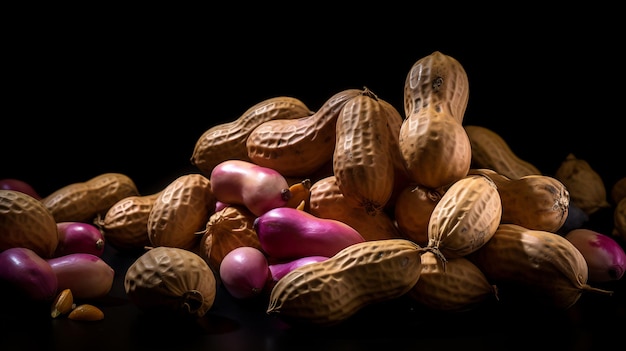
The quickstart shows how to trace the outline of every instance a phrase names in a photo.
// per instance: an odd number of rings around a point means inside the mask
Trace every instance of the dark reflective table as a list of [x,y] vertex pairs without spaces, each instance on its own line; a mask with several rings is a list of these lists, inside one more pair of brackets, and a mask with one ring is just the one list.
[[367,306],[345,321],[333,327],[298,327],[289,325],[277,318],[266,315],[267,295],[250,300],[238,300],[231,297],[222,285],[218,284],[217,296],[213,306],[203,318],[186,318],[179,316],[156,314],[140,310],[127,298],[123,285],[124,274],[140,253],[121,252],[108,245],[102,258],[115,269],[115,279],[110,293],[104,298],[89,302],[101,308],[105,314],[105,320],[93,322],[75,321],[63,317],[52,319],[49,314],[50,305],[13,299],[3,299],[3,306],[0,310],[0,350],[136,350],[140,349],[219,350],[296,350],[302,348],[314,348],[328,350],[351,350],[389,348],[396,350],[452,349],[459,347],[482,349],[500,349],[512,346],[519,349],[531,349],[539,346],[581,350],[600,349],[623,341],[626,322],[626,280],[592,285],[615,292],[612,296],[584,292],[576,304],[568,310],[556,310],[536,305],[529,296],[527,300],[488,301],[485,305],[466,312],[447,312],[427,310],[405,297]]

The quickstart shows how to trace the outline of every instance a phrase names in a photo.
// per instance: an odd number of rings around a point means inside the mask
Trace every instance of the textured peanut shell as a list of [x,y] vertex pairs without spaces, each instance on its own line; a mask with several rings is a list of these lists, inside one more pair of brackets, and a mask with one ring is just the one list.
[[346,199],[357,207],[363,207],[367,214],[374,215],[384,208],[391,196],[394,188],[394,166],[390,148],[390,131],[387,127],[388,116],[387,111],[370,90],[365,89],[363,93],[349,100],[344,106],[337,120],[336,127],[336,143],[333,155],[333,170],[337,184]]
[[446,262],[445,271],[438,259],[432,252],[425,252],[422,256],[422,271],[419,279],[412,289],[406,295],[427,308],[440,311],[459,312],[473,310],[489,300],[497,299],[497,290],[488,280],[482,271],[468,259],[464,257],[450,259]]
[[259,240],[253,225],[256,216],[244,206],[236,205],[230,205],[219,211],[212,214],[206,224],[206,229],[203,235],[201,243],[201,254],[207,261],[214,272],[218,272],[223,259],[229,252],[238,247],[246,246],[262,250]]
[[[513,224],[501,224],[489,242],[474,253],[469,257],[485,274],[489,280],[499,286],[503,284],[511,284],[524,292],[526,297],[541,305],[564,309],[571,307],[577,302],[584,291],[595,290],[587,284],[588,276],[588,266],[583,256],[575,246],[561,235],[544,231],[532,230]],[[501,290],[500,299],[506,299]]]
[[0,189],[0,252],[13,247],[24,247],[30,249],[43,258],[52,258],[59,242],[59,237],[56,222],[50,211],[43,205],[41,201],[31,196],[19,191]]
[[427,247],[440,252],[445,259],[465,256],[477,250],[488,242],[495,232],[501,220],[502,208],[500,197],[494,182],[487,177],[479,175],[468,175],[455,183],[445,192],[433,210],[429,221],[428,234],[429,241]]
[[159,192],[143,196],[130,196],[120,200],[111,207],[106,213],[103,218],[97,218],[94,222],[100,229],[104,235],[108,243],[120,250],[129,250],[142,249],[151,244],[148,235],[148,217],[157,198],[160,194],[160,190]]
[[446,186],[464,177],[468,173],[471,163],[472,153],[470,141],[462,125],[456,121],[450,113],[443,110],[436,110],[432,107],[422,109],[408,116],[404,121],[401,128],[399,138],[399,144],[404,161],[412,181],[418,184],[434,189]]
[[214,274],[204,259],[192,252],[184,249],[169,247],[156,247],[149,250],[135,260],[125,273],[124,286],[127,296],[141,309],[152,311],[172,312],[176,314],[189,315],[203,317],[213,305],[216,294],[216,280]]
[[431,216],[437,203],[441,198],[442,194],[438,191],[415,184],[410,184],[401,191],[396,200],[394,210],[394,217],[402,237],[413,241],[422,246],[428,245],[428,228]]
[[560,164],[555,173],[555,177],[567,187],[570,195],[570,200],[587,214],[590,215],[601,209],[610,207],[611,206],[607,199],[607,192],[601,177],[591,166],[586,160],[578,159],[572,154],[568,154],[564,161]]
[[55,191],[41,200],[44,205],[52,214],[57,222],[75,221],[82,222],[91,222],[99,215],[104,215],[116,202],[129,196],[138,196],[139,192],[133,180],[127,175],[120,173],[103,173],[84,182],[80,182],[69,184]]
[[269,315],[277,316],[290,323],[326,326],[339,323],[347,319],[365,306],[399,297],[411,289],[418,280],[421,272],[421,255],[423,251],[417,244],[405,239],[388,239],[382,240],[367,241],[349,246],[327,260],[308,264],[295,269],[279,280],[271,291],[267,311]]
[[394,170],[393,189],[391,196],[386,205],[385,209],[393,210],[397,198],[399,194],[404,188],[410,184],[411,178],[403,159],[399,143],[399,136],[401,127],[404,120],[401,114],[394,106],[384,99],[379,98],[378,101],[383,109],[387,112],[387,128],[389,132],[389,154],[392,160]]
[[543,175],[528,175],[515,179],[511,179],[492,170],[484,169],[472,169],[469,174],[482,174],[493,180],[496,185],[502,201],[502,214],[501,223],[508,223],[517,224],[529,229],[549,231],[556,233],[563,225],[568,217],[569,209],[569,193],[564,185],[555,178]]
[[355,206],[346,199],[343,195],[337,184],[335,176],[328,176],[312,184],[310,191],[310,199],[309,212],[317,217],[337,220],[346,223],[358,231],[365,240],[375,240],[396,238],[400,238],[401,234],[390,216],[382,210],[374,215],[367,214],[365,208],[359,206]]
[[210,179],[201,174],[192,174],[181,175],[164,188],[155,201],[148,217],[148,237],[152,246],[166,246],[187,249],[193,249],[202,237],[199,232],[203,231],[211,215],[215,211],[216,200],[211,189]]
[[204,132],[197,140],[191,158],[191,164],[197,167],[204,175],[209,176],[216,165],[228,159],[237,159],[249,161],[248,154],[245,143],[251,131],[262,123],[271,120],[277,119],[286,120],[308,116],[313,113],[302,101],[293,97],[279,96],[266,99],[250,107],[240,116],[235,120],[213,126]]
[[462,123],[469,98],[469,81],[465,70],[461,63],[453,57],[437,51],[434,52],[416,61],[407,74],[404,86],[404,105],[405,117],[419,111],[424,108],[434,107],[438,109],[447,109],[459,123]]
[[247,155],[253,163],[266,167],[274,169],[286,177],[306,177],[332,159],[336,134],[335,127],[338,116],[346,102],[362,91],[358,89],[346,89],[335,94],[325,101],[320,109],[311,115],[293,119],[276,119],[262,123],[249,134],[246,141]]
[[537,175],[541,174],[540,170],[531,163],[518,157],[502,137],[494,131],[486,127],[474,125],[465,125],[464,127],[471,143],[472,163],[472,168],[482,168],[491,169],[511,179],[517,179],[527,175]]

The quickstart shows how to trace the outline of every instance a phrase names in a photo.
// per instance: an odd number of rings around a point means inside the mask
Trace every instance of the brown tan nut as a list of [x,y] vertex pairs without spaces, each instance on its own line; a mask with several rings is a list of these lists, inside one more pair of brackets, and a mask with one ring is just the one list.
[[68,288],[60,292],[57,296],[52,304],[51,313],[52,318],[55,318],[61,315],[69,313],[76,307],[73,300],[73,295],[70,289]]
[[81,321],[96,321],[104,319],[104,314],[102,310],[95,306],[90,304],[81,304],[73,309],[68,316],[69,319]]

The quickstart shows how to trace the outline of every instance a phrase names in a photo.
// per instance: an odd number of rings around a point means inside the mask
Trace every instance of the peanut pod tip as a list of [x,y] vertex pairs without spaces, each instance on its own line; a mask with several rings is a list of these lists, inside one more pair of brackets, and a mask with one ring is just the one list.
[[194,315],[203,307],[204,299],[202,292],[195,290],[191,290],[184,293],[182,297],[181,306],[181,310],[183,310],[187,313]]
[[441,268],[444,273],[446,270],[446,266],[447,260],[443,254],[438,247],[439,246],[434,246],[428,245],[428,246],[420,248],[421,253],[428,252],[434,254],[437,259],[437,263]]
[[615,291],[598,288],[592,286],[587,284],[583,284],[581,288],[582,291],[587,291],[600,294],[602,295],[611,296],[615,293],[613,292]]

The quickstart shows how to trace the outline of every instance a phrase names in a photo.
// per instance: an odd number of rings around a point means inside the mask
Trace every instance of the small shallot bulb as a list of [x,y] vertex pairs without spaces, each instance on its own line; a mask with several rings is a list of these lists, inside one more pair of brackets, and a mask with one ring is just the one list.
[[84,253],[74,253],[56,257],[47,260],[58,280],[58,290],[71,289],[74,298],[79,299],[90,299],[101,298],[107,295],[111,289],[113,284],[115,272],[113,268],[105,261],[101,258],[95,255]]
[[58,257],[73,253],[86,253],[102,257],[105,247],[104,235],[95,225],[87,223],[66,221],[68,222],[57,222],[57,228],[59,236],[59,242],[54,253],[54,257]]
[[251,298],[258,295],[263,292],[264,288],[271,277],[268,260],[262,251],[256,248],[248,246],[241,246],[232,250],[225,255],[220,266],[220,278],[226,289],[232,296],[238,299],[244,299]]
[[581,228],[569,231],[564,237],[569,241],[581,252],[587,263],[589,271],[589,280],[593,282],[606,282],[618,280],[622,278],[626,269],[626,253],[616,240],[609,236],[589,229]]
[[12,247],[0,252],[0,286],[5,294],[5,285],[10,291],[14,291],[16,296],[23,296],[34,301],[49,301],[53,300],[57,292],[59,285],[57,277],[52,267],[47,261],[32,250],[25,247]]

